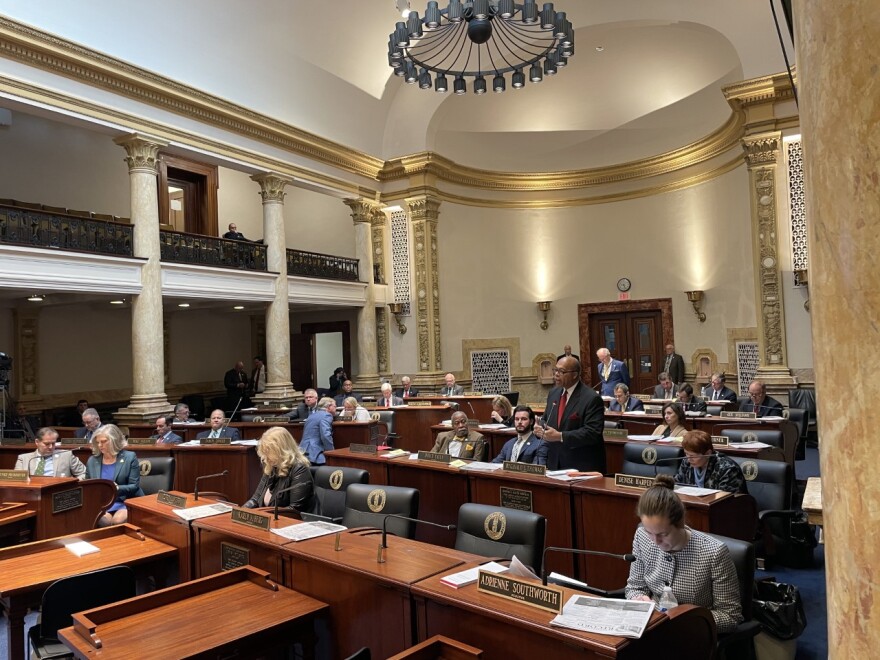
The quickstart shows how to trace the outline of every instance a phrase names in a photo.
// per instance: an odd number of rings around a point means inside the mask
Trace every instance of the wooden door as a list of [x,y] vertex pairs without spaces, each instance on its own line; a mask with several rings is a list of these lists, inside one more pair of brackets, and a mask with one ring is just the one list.
[[314,363],[315,365],[313,335],[309,333],[302,334],[292,334],[290,343],[291,351],[291,380],[295,389],[301,391],[315,386]]
[[[594,356],[597,349],[604,347],[609,350],[613,358],[621,360],[626,363],[631,377],[630,390],[634,393],[651,393],[657,382],[657,377],[662,366],[663,346],[662,319],[660,310],[641,310],[630,312],[609,312],[590,315],[590,337],[592,346],[589,355]],[[598,380],[598,376],[594,376],[593,380]]]

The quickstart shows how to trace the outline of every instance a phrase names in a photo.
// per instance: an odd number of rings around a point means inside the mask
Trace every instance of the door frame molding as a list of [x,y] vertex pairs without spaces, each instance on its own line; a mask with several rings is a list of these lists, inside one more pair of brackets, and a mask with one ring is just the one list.
[[578,318],[580,353],[582,357],[581,366],[581,380],[588,386],[593,382],[592,369],[595,353],[601,346],[593,346],[593,339],[590,335],[590,316],[594,314],[613,313],[623,313],[645,311],[661,311],[661,329],[664,350],[667,344],[674,343],[674,330],[671,298],[650,299],[578,304]]

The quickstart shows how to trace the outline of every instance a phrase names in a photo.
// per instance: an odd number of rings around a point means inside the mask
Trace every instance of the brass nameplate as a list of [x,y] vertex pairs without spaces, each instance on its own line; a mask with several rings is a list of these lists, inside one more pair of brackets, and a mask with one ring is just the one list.
[[407,403],[407,407],[429,407],[435,404],[431,401],[415,401],[408,398]]
[[79,487],[59,492],[52,494],[52,513],[55,514],[74,509],[79,508],[83,506],[83,488]]
[[657,406],[648,405],[644,406],[645,414],[661,414],[662,410],[662,406]]
[[27,470],[16,470],[4,469],[0,471],[0,481],[26,482],[28,479],[28,474]]
[[138,438],[128,438],[128,444],[133,445],[150,445],[155,444],[155,439],[147,437],[142,437]]
[[646,489],[650,487],[654,484],[654,477],[647,477],[617,473],[615,476],[615,485],[629,487]]
[[711,438],[711,444],[719,446],[727,446],[731,443],[728,436],[720,436],[712,435]]
[[500,506],[529,512],[533,512],[533,495],[531,491],[502,486],[500,489]]
[[352,443],[348,446],[351,453],[369,454],[376,455],[377,453],[377,449],[376,445],[356,443]]
[[524,603],[537,608],[559,614],[562,608],[563,591],[559,588],[537,584],[529,581],[521,580],[481,570],[479,571],[478,590],[487,593]]
[[163,490],[159,490],[157,496],[157,502],[161,504],[168,505],[177,508],[185,508],[187,499],[186,496],[176,495]]
[[652,400],[653,396],[649,394],[639,394],[631,393],[630,395],[631,397],[641,401],[647,401]]
[[262,416],[262,423],[287,423],[291,421],[289,417],[283,416]]
[[249,560],[250,550],[221,540],[221,570],[225,571],[234,569],[249,564]]
[[245,509],[233,508],[231,517],[232,521],[249,527],[269,531],[271,516],[249,511]]
[[231,445],[231,437],[223,437],[215,438],[205,437],[200,439],[200,444],[205,445]]
[[28,443],[28,439],[23,435],[9,437],[4,437],[2,445],[25,445]]
[[475,397],[479,396],[483,396],[483,392],[481,391],[465,391],[462,396],[471,396]]
[[757,417],[756,412],[726,411],[720,411],[719,416],[723,418],[744,419],[756,419]]
[[627,429],[607,428],[603,430],[603,437],[607,438],[626,439],[628,438],[629,433]]
[[418,460],[422,460],[447,464],[449,464],[452,459],[452,455],[437,452],[423,451],[421,449],[418,453]]
[[699,401],[707,402],[711,401],[710,400],[708,396],[698,395],[694,395],[694,398]]
[[507,471],[539,475],[544,476],[546,473],[546,465],[541,465],[533,464],[509,461],[504,461],[502,470]]

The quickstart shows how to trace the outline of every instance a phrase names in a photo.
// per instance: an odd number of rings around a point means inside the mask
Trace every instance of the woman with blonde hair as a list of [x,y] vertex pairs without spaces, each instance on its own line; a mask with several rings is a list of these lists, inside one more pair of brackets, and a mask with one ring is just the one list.
[[265,432],[260,439],[257,449],[263,468],[263,475],[252,497],[242,505],[246,508],[273,507],[277,504],[279,508],[299,512],[303,511],[311,512],[314,505],[314,485],[309,467],[310,462],[300,449],[291,434],[283,427],[272,427]]
[[140,467],[138,459],[134,452],[126,450],[127,441],[123,433],[115,424],[104,424],[93,432],[90,442],[93,455],[87,460],[86,475],[88,479],[104,479],[114,482],[117,487],[116,499],[107,511],[98,520],[98,527],[127,523],[128,513],[125,503],[126,498],[144,496],[140,486]]
[[350,396],[343,399],[343,407],[342,418],[349,421],[364,422],[369,422],[371,419],[369,411],[365,408],[361,406],[355,397]]
[[499,395],[492,400],[492,404],[491,422],[500,423],[510,427],[514,426],[514,422],[513,417],[514,413],[512,404],[505,396]]

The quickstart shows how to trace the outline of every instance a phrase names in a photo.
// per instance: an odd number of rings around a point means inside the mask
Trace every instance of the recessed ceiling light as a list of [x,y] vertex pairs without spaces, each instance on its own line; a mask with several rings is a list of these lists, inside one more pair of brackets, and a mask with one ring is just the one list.
[[123,299],[120,299],[116,300],[111,300],[110,303],[112,305],[121,305],[125,303],[125,300]]
[[33,302],[43,302],[45,298],[45,296],[40,294],[34,294],[27,298],[28,301]]
[[243,310],[246,308],[242,305],[238,305],[233,307],[234,310]]
[[603,52],[604,50],[604,46],[600,45],[596,45],[595,50],[598,52]]
[[188,303],[182,303],[178,304],[178,307],[182,308],[186,308],[190,307],[190,304]]

